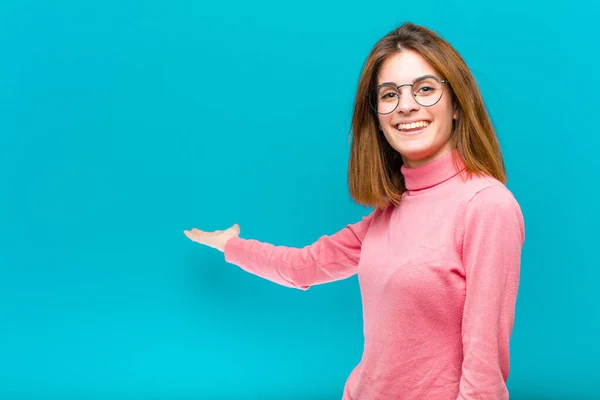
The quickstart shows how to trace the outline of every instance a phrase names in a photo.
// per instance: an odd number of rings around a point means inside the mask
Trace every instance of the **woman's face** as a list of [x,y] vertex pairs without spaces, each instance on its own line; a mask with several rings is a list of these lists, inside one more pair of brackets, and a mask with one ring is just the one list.
[[384,102],[388,102],[390,109],[398,101],[397,107],[390,114],[378,114],[379,126],[390,145],[400,154],[406,167],[417,167],[437,158],[451,149],[450,138],[453,126],[453,119],[457,117],[452,102],[447,83],[438,84],[439,90],[443,89],[443,94],[437,103],[429,107],[419,104],[411,93],[416,92],[421,104],[430,104],[436,97],[436,91],[433,87],[437,84],[435,80],[424,81],[415,87],[405,86],[398,89],[400,93],[399,100],[388,90],[401,85],[413,83],[416,79],[428,75],[443,79],[426,60],[417,52],[410,50],[406,50],[389,57],[383,63],[377,77],[377,86],[386,83],[390,86],[382,88],[377,96],[380,107],[384,107]]

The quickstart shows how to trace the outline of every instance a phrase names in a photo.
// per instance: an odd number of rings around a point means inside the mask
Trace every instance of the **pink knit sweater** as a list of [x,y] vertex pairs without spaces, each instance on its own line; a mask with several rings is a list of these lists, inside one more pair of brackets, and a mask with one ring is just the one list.
[[509,190],[496,179],[477,176],[464,180],[464,164],[460,159],[458,172],[451,159],[456,150],[417,168],[402,167],[407,189],[399,206],[382,210],[376,209],[359,221],[331,235],[322,236],[314,243],[301,249],[281,246],[235,237],[226,243],[224,254],[226,261],[281,285],[305,290],[314,285],[358,275],[363,305],[364,347],[361,361],[350,373],[342,395],[344,400],[402,400],[509,399],[506,383],[509,372],[509,343],[512,330],[519,282],[521,251],[524,239],[524,223],[519,205]]

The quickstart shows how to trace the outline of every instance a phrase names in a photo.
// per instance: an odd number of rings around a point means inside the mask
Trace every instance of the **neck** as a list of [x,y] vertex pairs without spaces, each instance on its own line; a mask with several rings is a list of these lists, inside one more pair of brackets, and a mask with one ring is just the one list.
[[405,164],[401,168],[401,172],[404,177],[407,191],[415,191],[430,188],[448,180],[464,170],[465,166],[457,150],[453,149],[439,154],[436,158],[428,160],[415,166]]

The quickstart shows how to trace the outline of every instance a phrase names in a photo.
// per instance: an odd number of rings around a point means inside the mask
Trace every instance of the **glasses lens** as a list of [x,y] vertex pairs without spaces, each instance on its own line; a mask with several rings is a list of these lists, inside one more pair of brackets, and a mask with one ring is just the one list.
[[372,108],[380,114],[388,114],[394,111],[398,105],[399,99],[399,93],[395,87],[391,85],[381,85],[373,90],[369,98],[370,102]]
[[431,106],[437,103],[440,99],[442,95],[443,91],[443,85],[438,79],[431,77],[426,77],[414,83],[413,88],[413,93],[416,101],[423,106]]

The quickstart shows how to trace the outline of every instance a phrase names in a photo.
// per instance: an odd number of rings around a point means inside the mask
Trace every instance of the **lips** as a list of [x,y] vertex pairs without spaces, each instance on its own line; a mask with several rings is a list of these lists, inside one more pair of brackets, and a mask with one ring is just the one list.
[[426,120],[419,120],[417,121],[409,121],[397,124],[396,128],[401,131],[410,131],[419,130],[426,127],[430,124],[430,121]]
[[419,134],[425,130],[429,126],[431,122],[427,120],[419,120],[417,121],[405,122],[395,125],[396,129],[401,133],[405,135],[415,135]]

